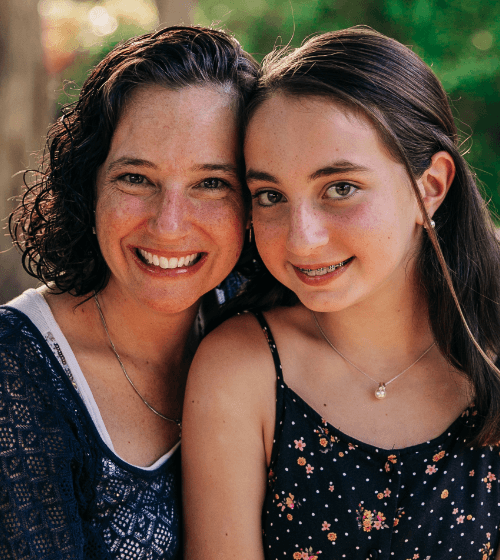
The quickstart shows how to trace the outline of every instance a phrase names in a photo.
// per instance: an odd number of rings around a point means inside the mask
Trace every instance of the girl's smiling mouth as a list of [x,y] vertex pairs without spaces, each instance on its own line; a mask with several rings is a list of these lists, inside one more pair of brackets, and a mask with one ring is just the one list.
[[304,268],[297,266],[293,265],[295,269],[299,270],[302,273],[310,277],[323,276],[336,270],[350,263],[355,257],[353,256],[343,261],[326,267],[313,268],[315,269],[309,268]]

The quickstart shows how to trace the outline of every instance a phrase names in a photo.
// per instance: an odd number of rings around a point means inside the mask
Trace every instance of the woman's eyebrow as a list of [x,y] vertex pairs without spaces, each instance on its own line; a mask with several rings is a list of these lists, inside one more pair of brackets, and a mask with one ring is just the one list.
[[156,169],[157,167],[155,164],[148,160],[126,156],[123,156],[115,160],[108,165],[107,171],[109,172],[117,168],[128,165],[133,166],[138,166]]
[[194,166],[192,170],[199,171],[220,171],[229,173],[234,175],[238,175],[238,171],[237,166],[232,164],[214,163],[208,163],[206,164],[199,164]]

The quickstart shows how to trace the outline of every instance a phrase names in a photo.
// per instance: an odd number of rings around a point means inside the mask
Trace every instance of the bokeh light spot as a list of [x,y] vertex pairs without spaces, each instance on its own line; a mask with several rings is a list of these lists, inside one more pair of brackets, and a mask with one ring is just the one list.
[[88,15],[88,18],[92,26],[93,31],[96,35],[103,36],[113,33],[118,27],[118,22],[116,18],[110,15],[108,11],[103,6],[96,6],[91,9]]
[[484,30],[478,32],[473,35],[471,39],[472,43],[477,49],[485,51],[490,49],[493,44],[493,35],[488,31]]

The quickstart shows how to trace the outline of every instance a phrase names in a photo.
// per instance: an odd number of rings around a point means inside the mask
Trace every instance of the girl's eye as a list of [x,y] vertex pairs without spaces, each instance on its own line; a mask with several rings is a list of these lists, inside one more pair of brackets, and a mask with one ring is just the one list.
[[252,198],[257,199],[259,205],[264,206],[272,206],[284,200],[284,196],[278,192],[272,191],[262,191],[255,194]]
[[225,188],[227,186],[225,182],[218,178],[208,178],[204,180],[203,180],[200,186],[204,188],[212,190],[221,189]]
[[328,188],[326,192],[326,196],[333,199],[344,199],[348,198],[353,195],[354,195],[358,188],[351,184],[347,183],[338,183]]

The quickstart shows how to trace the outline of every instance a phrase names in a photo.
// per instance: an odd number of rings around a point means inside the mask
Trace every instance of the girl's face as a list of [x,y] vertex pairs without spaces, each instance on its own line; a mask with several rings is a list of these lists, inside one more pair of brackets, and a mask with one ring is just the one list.
[[296,293],[305,306],[316,311],[339,311],[369,299],[405,294],[404,290],[412,289],[414,276],[411,257],[417,253],[422,229],[417,223],[420,212],[405,168],[391,157],[368,119],[323,98],[315,97],[295,98],[278,94],[264,102],[257,110],[249,124],[245,145],[248,184],[253,198],[252,216],[257,248],[267,268],[280,282]]
[[176,91],[157,86],[137,88],[126,106],[115,130],[108,155],[97,176],[96,230],[101,250],[110,270],[110,280],[106,289],[136,300],[150,308],[166,313],[180,312],[195,304],[201,296],[221,282],[234,267],[242,248],[246,218],[241,186],[237,172],[237,120],[232,95],[208,86],[186,88]]

